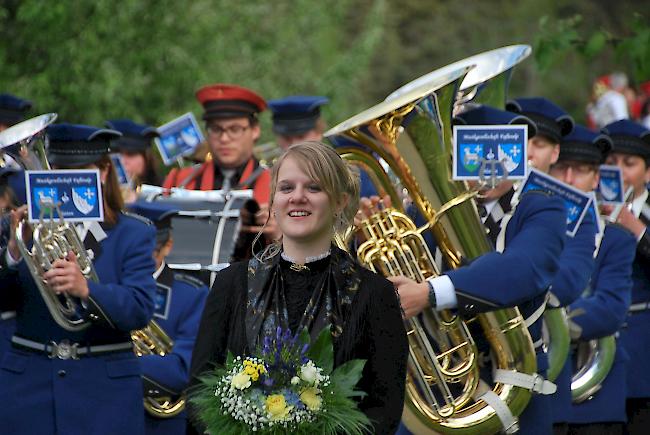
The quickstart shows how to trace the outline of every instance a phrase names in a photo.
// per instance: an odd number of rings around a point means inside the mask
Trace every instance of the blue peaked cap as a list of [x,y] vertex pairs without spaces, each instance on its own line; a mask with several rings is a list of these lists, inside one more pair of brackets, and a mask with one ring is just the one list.
[[23,120],[25,113],[32,107],[32,103],[29,101],[10,94],[0,94],[0,123],[9,125],[13,125]]
[[179,209],[169,204],[165,204],[160,202],[137,201],[127,206],[130,211],[146,218],[155,223],[161,222],[178,213]]
[[610,137],[604,134],[593,131],[581,125],[575,125],[573,131],[561,139],[559,161],[566,160],[573,160],[588,163],[599,164],[603,162],[606,156],[612,148],[612,141]]
[[156,228],[156,239],[158,244],[164,243],[168,240],[172,226],[172,218],[179,213],[179,209],[169,204],[165,204],[160,202],[155,202],[137,201],[127,206],[130,211],[146,218],[152,221]]
[[289,96],[281,99],[269,100],[268,105],[272,112],[273,124],[273,131],[277,134],[287,136],[298,135],[306,132],[314,128],[320,115],[320,107],[329,102],[329,98],[322,96],[315,96],[297,95],[295,96]]
[[81,166],[93,163],[100,159],[104,155],[110,152],[110,141],[121,136],[120,132],[114,130],[97,128],[91,126],[64,123],[50,125],[46,131],[49,139],[48,156],[49,162],[55,165],[64,166]]
[[538,134],[546,136],[556,143],[559,143],[562,137],[570,133],[574,127],[575,123],[571,116],[563,109],[554,103],[547,99],[542,97],[528,97],[526,98],[518,98],[507,102],[506,109],[513,112],[522,114],[529,117],[537,124]]
[[467,125],[500,125],[523,124],[528,126],[528,137],[533,137],[537,131],[536,123],[526,116],[506,111],[500,110],[490,106],[482,105],[459,114],[454,117],[454,124]]
[[640,124],[626,119],[612,122],[600,130],[611,137],[613,144],[612,152],[618,152],[627,154],[638,155],[650,161],[650,131]]
[[120,151],[143,151],[151,146],[151,139],[159,136],[157,129],[148,125],[139,124],[127,119],[108,120],[105,124],[108,128],[121,132],[123,136],[113,142],[113,147]]

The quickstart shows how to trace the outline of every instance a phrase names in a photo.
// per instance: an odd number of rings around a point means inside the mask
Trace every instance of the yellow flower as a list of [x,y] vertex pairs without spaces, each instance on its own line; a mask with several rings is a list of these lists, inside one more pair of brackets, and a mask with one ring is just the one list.
[[269,395],[266,399],[265,404],[266,409],[271,415],[271,420],[274,421],[283,419],[288,415],[292,408],[287,406],[284,396],[281,394],[277,394],[273,395]]
[[248,374],[250,376],[254,374],[257,374],[257,369],[254,367],[250,365],[246,365],[244,368],[244,373]]
[[251,384],[251,380],[249,375],[245,373],[241,372],[240,372],[232,378],[231,385],[235,388],[242,390],[249,387]]
[[320,390],[314,387],[311,387],[303,389],[300,395],[300,399],[310,411],[317,411],[321,408],[322,404],[322,399],[320,395]]

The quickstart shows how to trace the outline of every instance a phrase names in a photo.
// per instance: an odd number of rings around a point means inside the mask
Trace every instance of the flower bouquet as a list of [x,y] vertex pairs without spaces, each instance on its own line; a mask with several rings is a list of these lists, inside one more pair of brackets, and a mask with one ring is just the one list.
[[366,360],[351,360],[333,369],[333,347],[329,328],[325,328],[310,346],[307,330],[295,336],[278,328],[274,337],[265,337],[262,348],[252,356],[244,357],[228,354],[225,366],[217,368],[201,377],[201,386],[192,396],[190,400],[196,406],[198,415],[210,434],[239,434],[252,432],[266,434],[292,433],[305,434],[332,434],[339,433],[360,434],[371,431],[370,421],[357,407],[354,398],[366,394],[354,388],[361,377]]

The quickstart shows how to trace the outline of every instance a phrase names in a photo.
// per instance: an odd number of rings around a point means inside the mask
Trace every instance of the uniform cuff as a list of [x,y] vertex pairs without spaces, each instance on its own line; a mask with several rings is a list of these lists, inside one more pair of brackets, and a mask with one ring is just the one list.
[[11,254],[9,248],[8,248],[4,251],[6,251],[5,255],[5,259],[7,267],[11,268],[15,268],[15,267],[22,259],[22,257],[17,260],[14,259]]
[[433,289],[435,296],[436,306],[432,308],[438,310],[457,308],[457,299],[454,285],[450,278],[446,275],[442,275],[437,277],[429,279],[427,281],[431,290]]

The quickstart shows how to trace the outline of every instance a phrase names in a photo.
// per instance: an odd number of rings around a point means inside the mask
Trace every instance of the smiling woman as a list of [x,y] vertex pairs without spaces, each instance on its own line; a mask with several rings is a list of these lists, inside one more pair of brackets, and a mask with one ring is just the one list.
[[397,296],[390,282],[360,266],[348,253],[335,247],[332,243],[335,232],[350,224],[359,204],[359,181],[334,149],[319,142],[302,142],[291,147],[280,157],[273,169],[270,206],[282,233],[281,239],[248,262],[232,264],[217,275],[206,305],[193,355],[193,383],[197,384],[197,377],[215,364],[222,365],[229,350],[234,355],[246,356],[259,347],[263,340],[279,327],[295,334],[306,329],[313,338],[325,327],[329,327],[334,345],[334,367],[354,359],[367,360],[358,388],[368,394],[359,403],[359,407],[373,422],[373,433],[393,433],[399,421],[403,404],[406,361],[408,347]]

